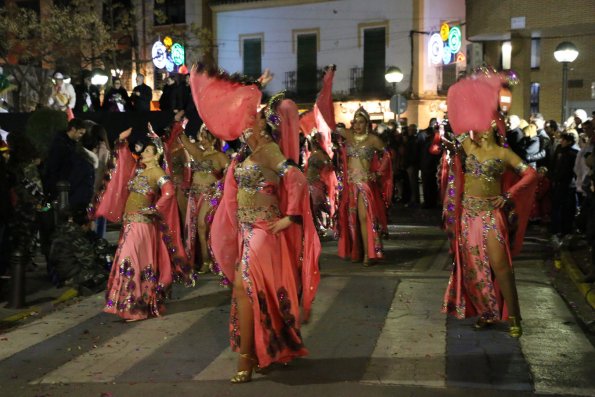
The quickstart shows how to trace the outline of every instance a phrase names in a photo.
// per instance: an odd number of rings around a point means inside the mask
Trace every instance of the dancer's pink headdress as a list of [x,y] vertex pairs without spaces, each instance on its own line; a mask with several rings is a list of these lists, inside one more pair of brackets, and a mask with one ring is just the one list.
[[264,111],[267,122],[274,129],[278,131],[278,143],[281,150],[285,157],[297,163],[299,159],[299,137],[300,121],[298,108],[294,101],[285,98],[285,94],[281,92],[274,95],[268,102]]
[[501,89],[515,83],[512,79],[517,77],[511,73],[507,76],[489,69],[485,68],[455,83],[448,91],[447,100],[448,116],[449,122],[456,135],[467,132],[482,132],[490,130],[496,124],[501,135],[504,135],[505,128],[499,106]]
[[262,95],[259,82],[236,74],[230,75],[222,71],[208,71],[202,65],[190,72],[190,84],[193,98],[198,112],[208,129],[214,136],[227,141],[237,139],[243,131],[252,126],[255,120]]

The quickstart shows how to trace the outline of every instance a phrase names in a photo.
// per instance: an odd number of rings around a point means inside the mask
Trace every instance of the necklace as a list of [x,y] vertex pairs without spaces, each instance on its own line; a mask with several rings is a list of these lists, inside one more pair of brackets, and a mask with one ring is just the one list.
[[148,164],[144,169],[144,171],[151,170],[149,169],[157,168],[158,166],[158,164],[154,164],[150,166]]
[[353,137],[355,142],[360,143],[361,143],[367,139],[368,135],[367,131],[366,133],[362,134],[354,134]]

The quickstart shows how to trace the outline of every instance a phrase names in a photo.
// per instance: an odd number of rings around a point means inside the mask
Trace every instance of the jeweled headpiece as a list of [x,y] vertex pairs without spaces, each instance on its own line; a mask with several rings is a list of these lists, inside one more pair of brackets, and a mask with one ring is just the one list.
[[278,111],[278,107],[281,102],[285,99],[285,92],[282,91],[272,96],[269,100],[264,110],[266,121],[273,129],[278,129],[281,123],[281,117]]
[[365,118],[367,123],[370,123],[370,116],[368,112],[362,107],[361,107],[357,109],[354,114],[354,119],[358,116],[364,117]]
[[147,135],[151,141],[155,146],[157,150],[157,154],[162,155],[163,155],[164,151],[163,143],[161,139],[151,128],[148,134]]

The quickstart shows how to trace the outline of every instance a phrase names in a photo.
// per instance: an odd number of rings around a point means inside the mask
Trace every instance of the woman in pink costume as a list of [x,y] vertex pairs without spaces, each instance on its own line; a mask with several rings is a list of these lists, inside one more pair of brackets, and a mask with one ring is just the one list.
[[204,123],[198,134],[196,143],[191,142],[185,134],[180,135],[181,142],[190,156],[189,166],[192,171],[192,181],[189,192],[185,224],[185,248],[191,263],[195,264],[195,257],[197,238],[200,249],[200,266],[199,274],[209,273],[212,263],[207,243],[210,226],[222,195],[223,189],[223,179],[224,171],[230,161],[226,155],[216,148],[218,141],[208,130]]
[[[262,368],[276,362],[283,363],[307,354],[300,333],[301,318],[307,319],[319,280],[318,260],[320,245],[312,219],[306,178],[295,165],[299,152],[299,116],[296,104],[276,95],[264,111],[256,112],[261,96],[258,85],[252,82],[234,80],[225,75],[210,75],[203,71],[192,71],[191,82],[193,97],[202,118],[211,132],[220,139],[228,140],[242,135],[251,153],[247,156],[240,154],[232,162],[226,174],[224,194],[212,225],[210,241],[215,263],[213,269],[224,277],[223,283],[233,285],[232,303],[230,319],[230,339],[232,350],[239,352],[237,372],[231,379],[231,383],[243,383],[251,380],[253,370],[258,366]],[[300,305],[304,309],[300,316]]]
[[182,279],[189,283],[194,283],[194,276],[185,256],[180,237],[178,211],[173,184],[159,164],[163,151],[162,144],[157,137],[144,148],[140,158],[142,167],[138,168],[126,141],[132,130],[128,129],[122,133],[116,147],[115,166],[110,172],[110,177],[102,192],[98,195],[95,210],[95,216],[102,216],[112,222],[123,222],[122,230],[107,286],[105,312],[115,314],[129,321],[141,320],[153,316],[160,316],[164,310],[163,303],[173,279]]
[[376,135],[371,133],[371,123],[369,114],[362,107],[355,112],[351,130],[344,130],[342,134],[347,141],[341,154],[343,186],[339,206],[338,232],[339,236],[338,253],[341,258],[351,258],[353,262],[363,260],[363,266],[369,266],[371,260],[383,258],[382,234],[387,232],[387,218],[386,209],[392,198],[393,182],[390,151],[386,150],[383,141]]
[[320,233],[324,233],[325,229],[329,229],[333,226],[333,222],[335,211],[337,179],[331,158],[321,146],[320,142],[321,138],[320,134],[316,133],[311,139],[312,145],[312,151],[308,159],[305,171],[310,193],[313,214],[316,225]]
[[190,161],[189,154],[178,137],[184,135],[184,122],[178,121],[174,121],[171,126],[169,131],[169,135],[164,141],[164,158],[170,170],[169,175],[175,187],[177,202],[181,220],[186,220],[186,212],[188,205],[188,192],[190,188],[192,173],[190,167]]
[[525,164],[514,152],[500,144],[504,129],[503,119],[499,109],[500,93],[506,81],[502,76],[492,71],[484,70],[458,82],[449,89],[447,100],[449,121],[456,136],[456,143],[448,144],[453,154],[450,163],[444,211],[446,225],[451,237],[451,249],[454,255],[453,269],[444,298],[443,311],[460,318],[479,316],[475,326],[480,329],[500,319],[509,319],[511,337],[522,336],[521,317],[511,257],[520,251],[525,229],[532,204],[537,178],[536,172]]

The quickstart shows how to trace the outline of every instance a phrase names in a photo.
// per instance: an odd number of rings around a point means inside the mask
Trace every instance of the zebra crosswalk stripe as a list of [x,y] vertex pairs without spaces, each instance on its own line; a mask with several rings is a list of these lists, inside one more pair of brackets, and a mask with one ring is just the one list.
[[[78,383],[111,382],[119,375],[143,359],[153,354],[155,350],[182,332],[212,310],[212,306],[197,310],[181,312],[130,324],[131,326],[127,331],[106,341],[94,349],[77,357],[32,383]],[[222,289],[214,280],[186,295],[183,300],[187,300],[215,293]]]

